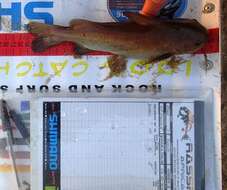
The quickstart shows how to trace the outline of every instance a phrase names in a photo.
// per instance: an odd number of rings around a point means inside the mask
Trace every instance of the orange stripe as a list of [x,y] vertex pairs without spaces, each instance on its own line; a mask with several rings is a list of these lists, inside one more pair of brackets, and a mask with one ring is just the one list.
[[[0,173],[7,173],[14,172],[12,165],[0,165]],[[31,171],[31,169],[29,165],[18,165],[17,167],[17,171],[22,173],[26,173]]]
[[140,13],[147,16],[156,16],[160,10],[167,2],[167,0],[146,0],[143,7],[142,11]]

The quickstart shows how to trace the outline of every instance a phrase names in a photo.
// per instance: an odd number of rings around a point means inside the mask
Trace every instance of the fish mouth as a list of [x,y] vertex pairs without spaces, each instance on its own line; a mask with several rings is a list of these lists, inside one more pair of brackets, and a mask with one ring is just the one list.
[[197,46],[199,50],[201,48],[209,41],[209,34],[207,30],[206,29],[202,29],[201,32],[202,32],[200,36],[199,34],[198,40],[195,44],[196,48]]
[[209,40],[209,34],[208,30],[197,21],[196,25],[194,26],[196,27],[194,33],[196,35],[193,35],[197,37],[193,40],[194,42],[194,47],[196,47],[198,49],[202,48]]

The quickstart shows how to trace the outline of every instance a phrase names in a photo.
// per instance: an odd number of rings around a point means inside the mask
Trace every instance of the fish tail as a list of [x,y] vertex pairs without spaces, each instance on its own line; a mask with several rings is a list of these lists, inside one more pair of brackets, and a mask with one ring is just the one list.
[[35,52],[42,52],[46,50],[46,49],[50,47],[58,44],[64,41],[63,40],[63,39],[58,36],[58,30],[60,29],[64,29],[67,27],[63,27],[55,25],[51,25],[35,22],[30,22],[28,25],[28,31],[33,34],[37,35],[37,38],[34,39],[32,43],[32,50]]
[[28,31],[34,34],[38,35],[42,35],[47,34],[48,31],[53,28],[57,26],[45,24],[44,23],[34,22],[30,22],[28,25]]

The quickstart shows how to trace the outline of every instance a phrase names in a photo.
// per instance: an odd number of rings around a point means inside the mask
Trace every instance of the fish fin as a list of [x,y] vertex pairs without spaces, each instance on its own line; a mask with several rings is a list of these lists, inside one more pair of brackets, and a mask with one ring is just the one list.
[[61,26],[57,25],[50,25],[42,23],[36,22],[30,22],[27,27],[28,31],[29,32],[33,34],[35,34],[39,36],[46,36],[53,35],[53,32],[56,32],[56,30],[68,29],[68,27]]
[[151,58],[148,62],[149,64],[164,60],[173,56],[175,54],[169,53],[165,53],[167,54],[164,54],[155,58]]
[[73,30],[73,28],[78,26],[79,24],[80,28],[83,24],[85,27],[89,24],[95,23],[95,22],[87,20],[81,19],[72,19],[69,24],[70,28],[72,28]]
[[74,57],[77,58],[79,58],[83,55],[93,52],[93,50],[86,48],[80,45],[76,44],[75,49],[75,53]]
[[42,52],[46,50],[47,48],[58,44],[62,42],[63,42],[63,40],[55,34],[57,33],[59,29],[66,29],[66,27],[64,27],[53,25],[49,25],[41,23],[35,22],[30,22],[28,25],[28,30],[29,32],[38,36],[37,38],[33,40],[32,45],[32,50],[35,52]]
[[154,17],[149,17],[142,15],[138,13],[128,12],[124,12],[124,14],[123,12],[124,16],[128,17],[130,21],[132,21],[140,25],[147,26],[149,26],[155,24],[161,23],[160,20]]
[[30,22],[27,27],[28,31],[29,32],[33,34],[40,35],[44,35],[46,31],[48,31],[51,27],[51,26],[46,24],[35,22]]
[[74,19],[70,20],[69,26],[72,27],[75,25],[77,25],[77,24],[85,21],[81,19]]
[[114,76],[119,76],[125,72],[127,68],[127,59],[123,56],[117,55],[113,55],[109,57],[107,61],[108,66],[110,70],[110,73],[108,78],[110,78]]
[[44,37],[39,37],[35,39],[32,41],[32,50],[35,52],[42,52],[46,50],[48,46],[48,45],[45,41]]
[[57,39],[54,39],[54,37],[41,37],[43,36],[39,37],[33,40],[32,45],[32,50],[35,52],[43,52],[50,47],[60,43],[61,42]]

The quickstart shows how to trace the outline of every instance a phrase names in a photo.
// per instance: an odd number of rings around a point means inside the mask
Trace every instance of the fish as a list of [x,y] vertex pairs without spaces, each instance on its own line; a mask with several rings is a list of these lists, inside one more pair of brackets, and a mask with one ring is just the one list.
[[[147,63],[152,63],[166,59],[174,55],[189,54],[193,53],[203,47],[208,40],[208,30],[197,21],[192,19],[185,19],[181,18],[175,19],[163,19],[156,17],[149,17],[138,13],[126,12],[123,14],[128,17],[128,21],[124,22],[107,22],[103,23],[80,19],[73,19],[69,24],[69,26],[50,25],[37,22],[29,22],[27,30],[38,37],[32,42],[32,50],[35,52],[42,52],[46,50],[50,47],[54,46],[63,42],[72,42],[76,44],[75,53],[80,56],[95,51],[99,51],[108,52],[116,56],[123,57],[121,59],[130,58],[147,60]],[[109,59],[112,60],[119,60],[117,59]]]
[[191,111],[190,113],[189,111],[188,116],[188,120],[187,118],[186,126],[184,130],[184,135],[182,136],[182,140],[188,140],[189,139],[189,135],[188,134],[192,129],[194,125],[194,116]]
[[179,113],[177,117],[181,119],[184,122],[185,126],[186,127],[182,128],[182,130],[184,133],[181,140],[189,140],[190,138],[188,134],[192,129],[194,126],[194,116],[192,112],[186,107],[181,107]]

